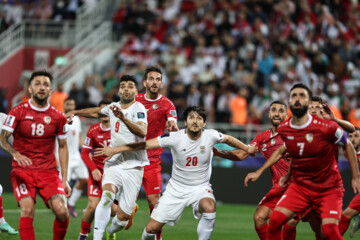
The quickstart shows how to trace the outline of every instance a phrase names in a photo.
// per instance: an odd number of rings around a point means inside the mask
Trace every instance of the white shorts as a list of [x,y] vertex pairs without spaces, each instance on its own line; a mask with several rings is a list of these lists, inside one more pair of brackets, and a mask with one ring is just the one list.
[[102,179],[102,188],[106,184],[112,184],[116,186],[118,190],[115,198],[119,201],[119,206],[125,214],[131,215],[141,186],[144,170],[142,167],[137,168],[125,169],[121,168],[118,164],[104,169],[104,173]]
[[181,217],[185,207],[190,206],[193,208],[193,213],[195,218],[198,219],[203,215],[199,212],[199,203],[201,199],[206,198],[211,198],[215,200],[211,186],[211,184],[202,185],[198,186],[187,186],[183,185],[175,184],[170,180],[166,187],[166,189],[164,193],[159,200],[152,213],[150,217],[161,223],[167,224],[171,226],[175,226]]
[[75,166],[69,166],[68,169],[68,181],[70,181],[72,179],[88,179],[89,175],[89,171],[87,167],[83,161],[81,161],[81,163]]

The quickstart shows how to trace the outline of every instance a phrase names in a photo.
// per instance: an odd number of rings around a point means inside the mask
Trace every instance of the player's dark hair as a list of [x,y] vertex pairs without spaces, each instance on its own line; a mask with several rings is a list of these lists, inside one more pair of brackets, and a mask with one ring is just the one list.
[[189,113],[194,111],[195,112],[201,116],[203,119],[205,123],[206,121],[206,113],[204,109],[198,106],[192,106],[187,108],[186,108],[183,113],[183,116],[185,120],[186,120],[189,114]]
[[299,88],[305,89],[308,93],[310,99],[312,99],[312,92],[309,88],[309,87],[302,83],[298,83],[294,85],[293,86],[290,91],[290,94],[294,89]]
[[40,76],[44,76],[49,78],[51,83],[52,83],[53,77],[51,73],[45,70],[40,70],[42,71],[36,71],[32,73],[30,78],[29,80],[29,84],[31,84],[31,81],[36,77]]
[[355,127],[355,131],[360,131],[360,128],[359,127]]
[[321,104],[325,104],[325,102],[321,97],[317,96],[313,96],[311,99],[311,101],[319,102]]
[[134,82],[135,86],[137,86],[137,82],[135,76],[131,75],[123,75],[120,79],[119,84],[121,84],[123,82],[127,82],[129,81]]
[[147,81],[148,73],[153,72],[157,72],[161,74],[161,79],[162,77],[162,72],[160,68],[160,67],[155,66],[151,66],[147,68],[146,67],[143,78],[144,82],[146,79]]
[[112,103],[112,101],[110,100],[105,99],[101,100],[98,104],[98,108],[99,107],[102,105],[108,105]]
[[67,97],[64,101],[64,102],[72,100],[76,103],[75,99],[71,97]]
[[277,100],[273,101],[270,105],[270,109],[272,105],[275,104],[279,104],[284,106],[286,110],[287,106],[288,105],[284,102],[280,100]]

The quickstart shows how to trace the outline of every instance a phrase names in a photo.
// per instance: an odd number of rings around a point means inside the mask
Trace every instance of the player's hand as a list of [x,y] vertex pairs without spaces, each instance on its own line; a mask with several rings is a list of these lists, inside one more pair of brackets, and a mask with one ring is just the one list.
[[102,175],[99,169],[96,169],[92,171],[92,176],[95,181],[100,181],[102,176]]
[[253,145],[249,145],[249,147],[247,151],[250,155],[254,154],[254,153],[258,152],[258,148],[256,144],[256,143],[251,144]]
[[167,122],[166,125],[166,130],[169,132],[174,132],[179,131],[179,130],[176,124],[171,124]]
[[353,178],[352,181],[352,187],[355,194],[358,193],[360,194],[360,177],[356,177],[358,178]]
[[94,154],[95,157],[104,156],[108,157],[103,160],[105,162],[109,160],[115,153],[116,155],[116,152],[114,152],[113,148],[107,146],[101,143],[99,144],[103,147],[101,148],[96,148]]
[[62,183],[64,189],[65,195],[67,198],[71,196],[71,187],[69,185],[67,180],[63,180]]
[[335,117],[333,112],[327,104],[323,104],[322,106],[323,110],[320,111],[320,113],[324,119],[329,120],[335,120]]
[[71,111],[65,114],[65,115],[67,119],[67,124],[71,124],[70,125],[73,123],[73,119],[75,115],[74,115],[73,111]]
[[286,187],[288,184],[291,176],[290,175],[288,171],[285,175],[280,178],[279,182],[279,186],[282,187]]
[[246,188],[248,186],[248,182],[251,181],[253,182],[257,180],[260,176],[261,175],[257,172],[250,172],[252,173],[248,173],[245,179],[244,184]]
[[126,117],[125,116],[123,112],[119,107],[115,106],[110,106],[110,108],[115,116],[119,118],[121,120],[122,120]]
[[213,150],[212,148],[214,155],[215,156],[219,156],[220,154],[218,149],[214,147],[213,146]]
[[32,161],[27,157],[23,155],[18,152],[16,152],[12,154],[14,160],[21,166],[28,166],[32,165]]

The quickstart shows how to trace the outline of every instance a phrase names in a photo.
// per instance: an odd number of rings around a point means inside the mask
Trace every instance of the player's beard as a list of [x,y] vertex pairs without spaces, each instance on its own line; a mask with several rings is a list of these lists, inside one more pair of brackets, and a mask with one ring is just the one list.
[[37,104],[41,105],[45,105],[48,101],[49,94],[47,94],[45,93],[44,97],[40,97],[38,94],[34,94],[33,97],[33,98],[37,103]]
[[149,94],[158,94],[160,90],[160,88],[156,86],[157,88],[157,90],[156,91],[152,91],[151,88],[153,86],[147,86],[147,91],[151,93]]
[[135,98],[135,94],[130,94],[127,98],[123,95],[120,95],[120,99],[121,103],[127,104],[132,102],[132,100],[133,102]]
[[282,122],[281,119],[278,123],[274,121],[276,120],[272,119],[271,118],[271,122],[272,126],[276,127]]
[[303,106],[299,108],[296,108],[292,105],[290,105],[290,109],[293,115],[299,118],[305,115],[308,111],[309,105],[303,105]]

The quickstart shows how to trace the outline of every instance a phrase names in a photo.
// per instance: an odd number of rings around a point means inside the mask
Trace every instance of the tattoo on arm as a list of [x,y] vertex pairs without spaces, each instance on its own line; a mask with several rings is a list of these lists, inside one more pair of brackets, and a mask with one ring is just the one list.
[[0,147],[5,151],[11,155],[13,155],[11,154],[18,152],[14,149],[13,149],[8,140],[11,135],[11,133],[5,130],[3,130],[1,131],[0,142]]

